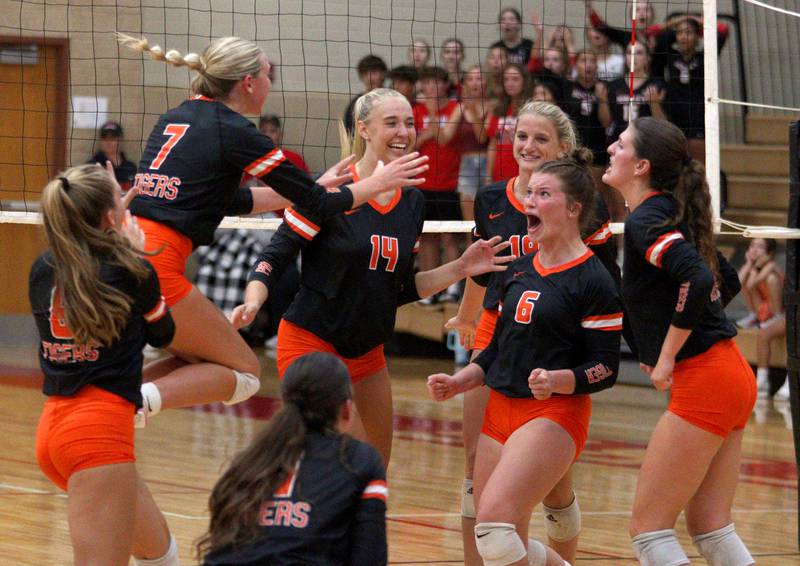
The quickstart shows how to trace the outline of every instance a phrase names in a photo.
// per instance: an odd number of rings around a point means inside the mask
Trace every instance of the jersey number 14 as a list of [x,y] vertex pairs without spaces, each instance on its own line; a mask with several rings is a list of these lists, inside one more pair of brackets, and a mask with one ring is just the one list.
[[370,238],[372,248],[369,266],[369,270],[377,270],[379,261],[381,257],[387,260],[385,270],[388,272],[394,272],[398,261],[398,253],[399,243],[397,237],[384,236],[373,234]]

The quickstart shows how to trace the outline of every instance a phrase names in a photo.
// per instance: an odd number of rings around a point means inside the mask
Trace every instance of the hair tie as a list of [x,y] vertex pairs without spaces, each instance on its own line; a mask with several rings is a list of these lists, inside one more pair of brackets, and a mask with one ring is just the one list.
[[63,176],[61,176],[57,178],[61,181],[63,190],[68,193],[71,187],[67,178]]
[[693,157],[690,155],[688,154],[684,157],[683,162],[683,166],[685,167],[690,165],[693,160]]

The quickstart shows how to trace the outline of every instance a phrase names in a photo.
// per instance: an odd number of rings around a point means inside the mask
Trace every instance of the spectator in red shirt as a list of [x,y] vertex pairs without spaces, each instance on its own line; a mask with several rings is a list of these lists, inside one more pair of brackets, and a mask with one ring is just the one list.
[[280,118],[274,114],[269,114],[261,117],[259,121],[259,130],[272,139],[273,143],[278,147],[280,147],[282,152],[290,162],[291,162],[297,167],[307,172],[311,172],[308,167],[302,156],[298,153],[285,148],[282,144],[283,132]]
[[487,169],[491,172],[492,182],[508,179],[517,175],[518,167],[512,151],[514,133],[516,128],[516,112],[532,94],[532,83],[530,75],[523,65],[510,62],[503,71],[503,95],[494,110],[488,121],[487,132],[489,143],[487,155]]
[[[462,220],[459,197],[456,191],[461,157],[460,143],[454,139],[460,119],[459,102],[448,98],[449,76],[446,70],[440,67],[428,67],[420,70],[421,100],[413,109],[417,135],[416,146],[421,155],[428,156],[430,160],[425,183],[419,186],[426,200],[426,220],[451,221]],[[423,234],[418,259],[419,270],[426,271],[439,266],[440,246],[444,249],[444,264],[459,258],[457,234],[442,233],[438,234]],[[457,289],[451,286],[443,296],[444,300],[458,300]]]

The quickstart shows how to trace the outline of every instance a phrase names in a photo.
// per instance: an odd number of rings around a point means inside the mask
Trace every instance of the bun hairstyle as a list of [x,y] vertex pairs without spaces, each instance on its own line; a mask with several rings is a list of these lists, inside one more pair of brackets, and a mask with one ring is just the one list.
[[356,127],[359,122],[367,122],[370,118],[372,112],[379,103],[389,98],[397,98],[407,101],[406,97],[397,91],[389,88],[377,88],[364,94],[357,99],[353,109],[353,121],[354,127],[352,135],[347,132],[343,122],[339,122],[339,132],[340,142],[342,149],[342,159],[354,153],[358,162],[364,155],[366,150],[366,142],[359,134]]
[[[286,370],[281,385],[282,408],[274,415],[265,428],[244,451],[237,455],[215,485],[209,499],[210,520],[209,531],[198,540],[196,547],[198,558],[227,547],[247,544],[258,539],[260,535],[258,516],[263,503],[272,499],[274,493],[294,469],[306,446],[307,434],[311,431],[327,435],[339,435],[335,430],[342,405],[353,396],[349,372],[341,360],[329,353],[316,352],[299,357]],[[346,436],[341,442],[340,456],[343,462],[348,442]]]
[[135,249],[129,240],[111,227],[104,225],[106,216],[115,206],[116,183],[104,168],[92,164],[75,167],[61,173],[47,184],[42,193],[41,202],[44,228],[49,247],[54,259],[55,285],[63,303],[66,322],[78,344],[94,343],[107,346],[119,337],[127,324],[131,309],[132,297],[100,280],[101,260],[120,266],[142,281],[149,273],[141,259],[142,251]]
[[176,67],[187,67],[199,74],[192,80],[192,93],[212,98],[226,98],[238,81],[248,75],[255,76],[261,71],[261,61],[265,54],[254,42],[236,37],[226,37],[215,39],[205,48],[201,54],[189,53],[182,55],[179,51],[172,49],[166,51],[156,44],[151,46],[146,37],[139,38],[120,33],[116,36],[120,44],[140,53],[148,53],[152,59],[165,62]]
[[666,225],[686,224],[694,244],[710,269],[719,281],[718,264],[711,210],[711,199],[704,166],[689,156],[687,141],[682,131],[670,122],[650,117],[635,119],[631,124],[633,133],[632,144],[638,158],[649,161],[650,165],[649,183],[652,188],[673,195],[677,210],[676,216]]
[[559,179],[561,187],[567,198],[567,204],[571,206],[577,203],[581,206],[579,217],[579,227],[583,233],[594,221],[596,193],[594,180],[590,172],[590,167],[593,160],[593,153],[585,147],[578,147],[573,149],[568,157],[546,162],[534,175],[551,175]]

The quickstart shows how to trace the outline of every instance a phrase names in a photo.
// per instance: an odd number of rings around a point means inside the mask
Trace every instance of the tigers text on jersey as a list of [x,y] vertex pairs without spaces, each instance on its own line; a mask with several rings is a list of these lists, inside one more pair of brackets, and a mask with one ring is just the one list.
[[[385,527],[386,502],[388,493],[383,466],[375,448],[345,436],[310,433],[307,437],[305,450],[295,469],[273,495],[273,499],[263,503],[258,518],[263,536],[255,542],[233,549],[223,549],[207,556],[204,562],[205,566],[254,566],[258,565],[281,566],[299,565],[320,566],[381,566],[387,564],[387,547]],[[342,442],[348,442],[343,451]]]
[[224,216],[248,213],[254,208],[250,188],[239,188],[243,173],[260,178],[282,196],[320,216],[325,216],[349,209],[353,202],[349,188],[343,187],[331,192],[313,182],[309,176],[292,165],[281,151],[245,117],[218,101],[196,95],[161,116],[150,136],[142,156],[134,183],[139,192],[130,207],[132,213],[164,224],[189,237],[195,246],[212,243],[214,232]]
[[163,347],[173,339],[175,327],[159,287],[158,280],[150,264],[146,263],[150,274],[140,282],[129,271],[102,261],[98,276],[103,282],[125,293],[133,299],[129,320],[118,339],[108,348],[95,344],[77,344],[66,324],[61,295],[55,286],[54,259],[50,253],[45,253],[36,260],[31,269],[29,281],[29,298],[40,337],[39,358],[44,377],[43,392],[47,395],[73,395],[86,385],[93,385],[120,396],[140,407],[142,403],[140,390],[143,360],[142,350],[146,342],[157,347]]
[[415,280],[414,262],[424,221],[424,197],[420,191],[408,187],[398,189],[392,201],[384,206],[372,201],[344,214],[321,220],[300,209],[288,209],[281,226],[251,272],[250,278],[259,280],[269,287],[282,269],[302,249],[301,289],[283,317],[289,321],[313,333],[333,345],[339,354],[345,357],[357,357],[388,341],[393,332],[397,306],[418,300]]
[[[528,227],[523,205],[514,193],[515,176],[507,181],[493,183],[479,189],[475,202],[475,237],[489,239],[499,235],[503,241],[509,241],[512,246],[497,255],[510,255],[521,256],[531,253],[537,249],[536,243],[531,241],[527,234]],[[620,281],[619,268],[616,262],[616,247],[610,228],[610,215],[599,193],[596,198],[596,207],[593,225],[583,235],[585,243],[589,245],[609,271],[616,282]],[[484,309],[496,310],[502,297],[503,290],[502,285],[503,277],[502,272],[493,272],[472,277],[476,283],[486,288],[483,304]]]
[[614,282],[607,270],[590,249],[580,257],[557,267],[545,268],[539,263],[538,254],[524,256],[512,262],[503,274],[503,293],[501,313],[491,343],[474,361],[484,369],[486,385],[509,397],[533,397],[527,382],[532,370],[539,368],[550,370],[571,369],[575,375],[575,394],[592,393],[612,386],[616,379],[619,363],[619,349],[623,318],[621,303]]
[[720,267],[722,289],[717,289],[711,272],[691,241],[687,227],[683,224],[667,225],[676,215],[676,206],[672,196],[654,191],[633,211],[625,222],[624,261],[622,290],[626,309],[639,352],[639,361],[655,367],[670,324],[693,331],[675,358],[679,360],[705,352],[716,342],[736,335],[735,326],[727,320],[723,311],[724,303],[739,291],[738,278],[730,275],[732,268],[722,259]]

